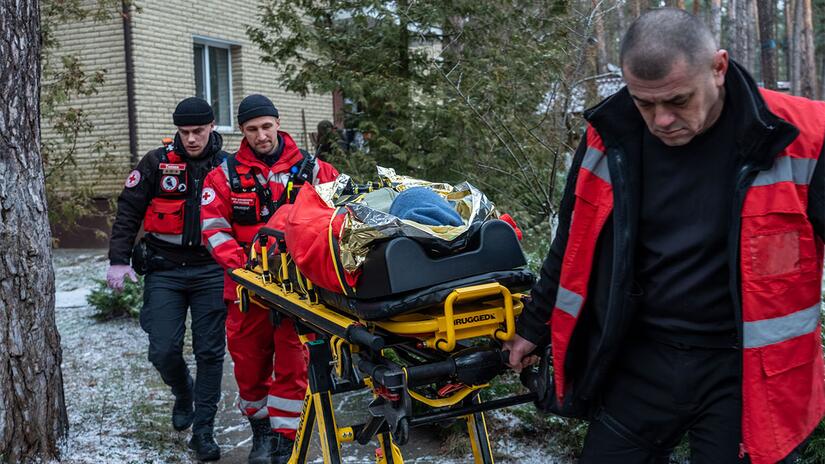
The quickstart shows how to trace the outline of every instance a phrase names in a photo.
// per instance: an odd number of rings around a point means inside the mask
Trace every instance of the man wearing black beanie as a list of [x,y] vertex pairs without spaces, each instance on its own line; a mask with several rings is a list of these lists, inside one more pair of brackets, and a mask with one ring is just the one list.
[[[290,135],[281,130],[278,110],[268,98],[262,95],[250,95],[241,102],[238,111],[238,123],[244,135],[239,151],[207,176],[201,204],[204,240],[215,259],[226,271],[243,267],[247,259],[247,247],[260,227],[264,225],[279,206],[294,199],[287,186],[303,183],[303,178],[314,184],[333,181],[339,175],[332,166],[299,149]],[[227,275],[224,293],[228,306],[226,326],[228,348],[235,364],[235,376],[239,389],[239,406],[243,414],[249,419],[253,434],[249,464],[286,464],[291,454],[307,384],[306,354],[291,320],[285,318],[275,327],[269,322],[269,309],[253,304],[242,314],[237,303],[236,285]]]
[[[136,283],[136,273],[145,274],[144,304],[140,314],[141,326],[149,336],[149,358],[176,398],[171,412],[174,430],[182,431],[192,426],[194,432],[188,446],[195,451],[199,460],[218,460],[221,451],[213,437],[213,425],[220,393],[225,342],[224,326],[226,307],[222,301],[223,271],[201,242],[200,200],[205,176],[226,158],[220,134],[216,133],[212,108],[204,99],[189,97],[179,103],[171,117],[178,130],[174,138],[163,139],[163,146],[147,153],[127,177],[124,188],[118,199],[118,208],[110,240],[108,286],[120,292],[127,276]],[[187,308],[191,311],[192,342],[197,366],[197,378],[193,380],[182,354]],[[146,234],[133,248],[141,223]]]

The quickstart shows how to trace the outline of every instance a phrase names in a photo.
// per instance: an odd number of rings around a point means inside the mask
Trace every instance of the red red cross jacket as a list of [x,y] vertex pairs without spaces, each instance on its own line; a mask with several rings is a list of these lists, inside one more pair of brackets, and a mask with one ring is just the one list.
[[[825,138],[825,104],[756,88],[750,77],[733,62],[726,78],[734,84],[732,97],[741,104],[741,122],[735,136],[745,160],[738,174],[729,253],[734,279],[731,288],[742,355],[742,448],[755,464],[768,464],[783,459],[811,433],[825,413],[825,381],[820,324],[825,204],[822,170],[817,167]],[[633,242],[628,210],[629,171],[622,134],[628,134],[627,119],[615,116],[634,110],[626,88],[586,114],[589,123],[585,142],[575,157],[560,215],[559,234],[542,271],[543,284],[534,289],[534,301],[520,321],[519,333],[529,340],[540,343],[542,321],[550,325],[557,411],[571,415],[587,415],[589,398],[595,398],[618,346],[634,324],[633,305],[627,298]],[[589,310],[602,325],[578,322]]]
[[[226,270],[236,269],[244,265],[247,259],[244,246],[250,242],[260,227],[264,225],[273,212],[268,210],[256,192],[252,191],[256,184],[269,188],[272,200],[277,201],[284,192],[291,168],[302,160],[303,156],[292,138],[285,132],[278,131],[278,135],[282,138],[284,144],[282,153],[277,161],[270,167],[256,157],[244,138],[238,151],[234,156],[237,163],[237,171],[244,191],[234,191],[230,185],[230,159],[225,160],[206,177],[201,200],[201,213],[203,241],[217,262]],[[338,172],[328,163],[317,159],[312,178],[314,184],[332,181],[338,176]],[[225,278],[224,299],[230,301],[236,300],[235,284],[227,274]]]

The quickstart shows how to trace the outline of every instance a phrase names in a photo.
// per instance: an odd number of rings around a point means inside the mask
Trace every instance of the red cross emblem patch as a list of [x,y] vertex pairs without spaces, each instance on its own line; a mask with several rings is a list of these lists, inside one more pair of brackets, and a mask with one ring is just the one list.
[[201,205],[207,205],[211,203],[215,198],[215,192],[212,188],[208,187],[204,188],[201,196]]
[[137,170],[133,170],[129,175],[126,180],[125,185],[126,188],[131,188],[135,186],[140,182],[141,178],[141,173]]

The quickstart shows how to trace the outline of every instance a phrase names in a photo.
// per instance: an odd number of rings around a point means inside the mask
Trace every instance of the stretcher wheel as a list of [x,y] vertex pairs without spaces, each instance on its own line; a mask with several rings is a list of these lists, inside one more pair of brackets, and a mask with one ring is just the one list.
[[409,429],[410,427],[408,418],[401,418],[398,423],[396,429],[392,434],[392,438],[395,443],[401,446],[405,445],[408,441],[409,437]]

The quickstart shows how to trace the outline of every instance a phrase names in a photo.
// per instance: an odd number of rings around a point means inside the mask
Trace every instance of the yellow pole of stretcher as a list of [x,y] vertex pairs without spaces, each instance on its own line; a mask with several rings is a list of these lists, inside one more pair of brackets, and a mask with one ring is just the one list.
[[[484,413],[479,412],[464,417],[467,422],[467,426],[474,458],[474,464],[494,464],[494,459],[485,420]],[[480,398],[477,394],[472,400],[472,404],[481,404]]]
[[491,283],[454,289],[447,297],[444,304],[446,327],[446,338],[438,339],[434,342],[434,347],[445,352],[452,352],[455,348],[457,340],[454,314],[455,310],[455,305],[463,301],[480,299],[498,295],[502,297],[505,319],[505,331],[495,330],[494,336],[501,340],[507,340],[512,337],[515,330],[515,320],[511,293],[507,288],[497,283]]
[[293,447],[292,453],[287,464],[305,464],[311,440],[312,431],[312,427],[315,420],[315,411],[311,393],[309,387],[307,387],[303,408],[299,417],[299,423],[296,432],[296,436]]
[[[260,243],[261,252],[262,272],[262,279],[264,283],[270,283],[272,280],[271,272],[270,272],[268,260],[268,252],[266,244],[266,237],[262,236]],[[254,243],[252,247],[254,250]]]
[[399,448],[392,440],[391,435],[385,432],[377,435],[380,447],[376,449],[376,464],[403,464],[403,458]]

